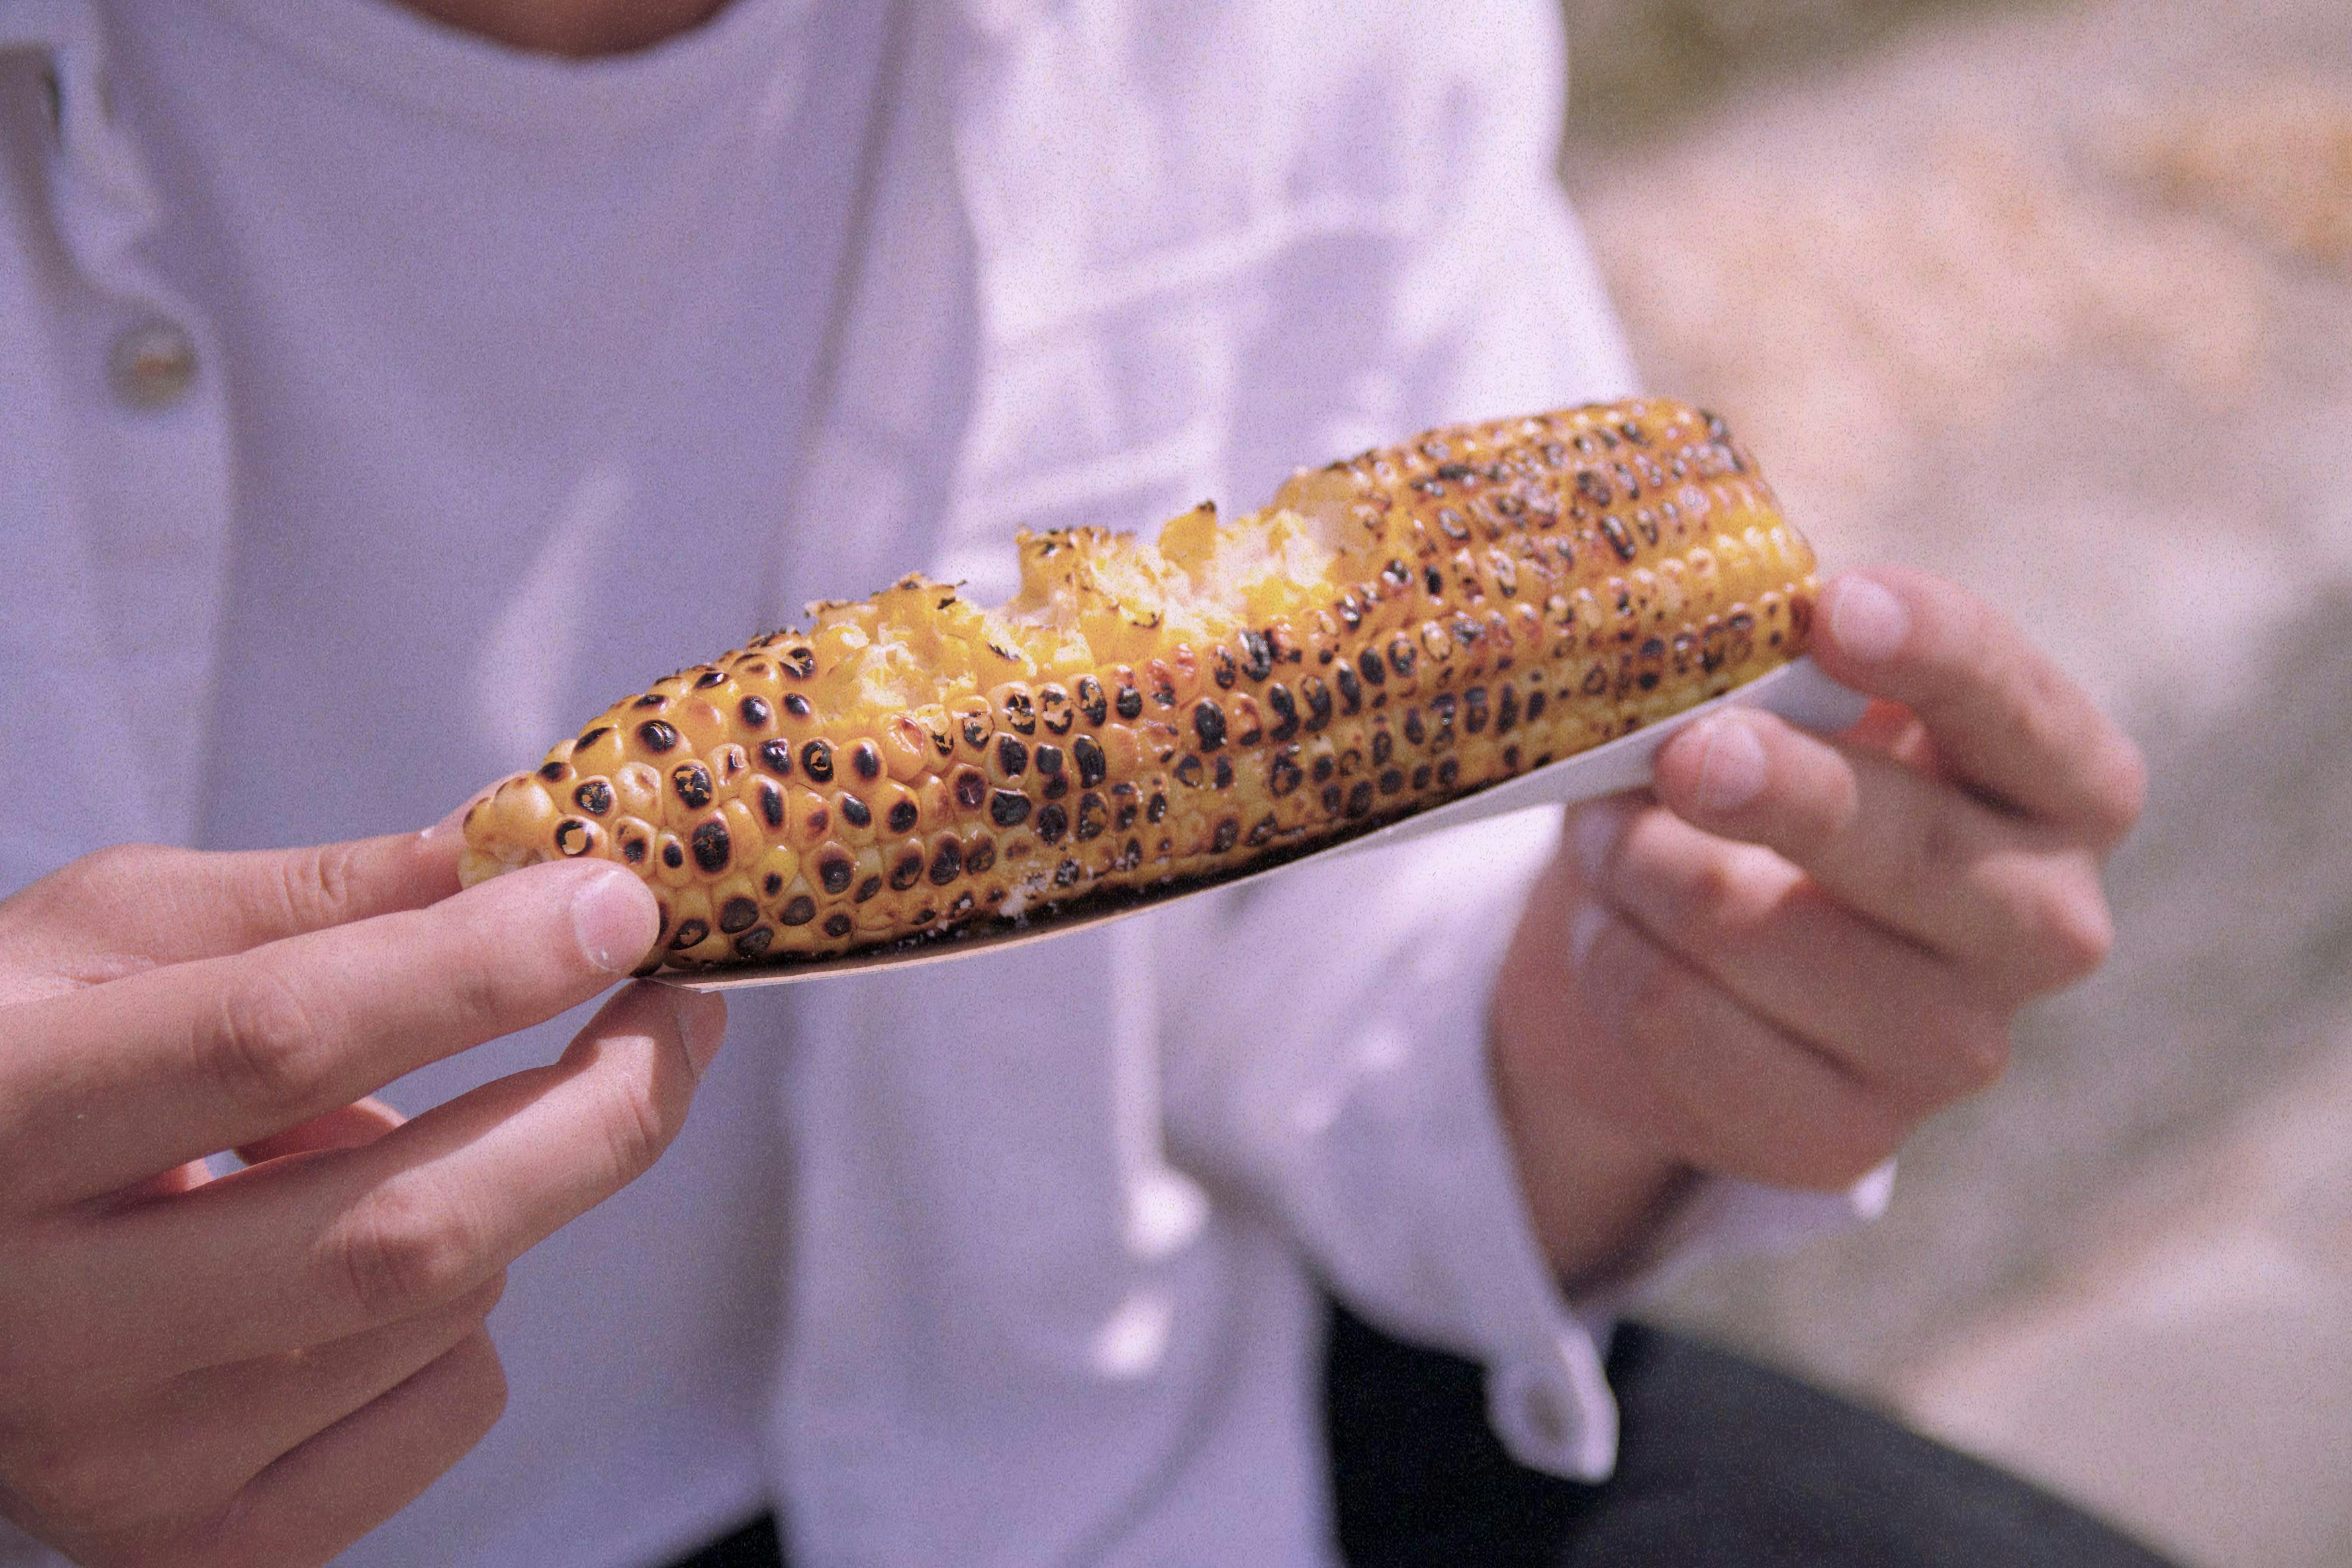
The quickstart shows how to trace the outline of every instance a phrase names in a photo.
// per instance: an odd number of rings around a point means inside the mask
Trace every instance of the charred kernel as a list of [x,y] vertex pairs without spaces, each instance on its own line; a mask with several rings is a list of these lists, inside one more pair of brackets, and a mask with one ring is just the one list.
[[999,700],[1007,727],[1025,735],[1034,733],[1036,726],[1036,708],[1034,699],[1026,689],[1018,686],[1006,689]]
[[851,748],[850,759],[853,769],[859,778],[871,782],[879,777],[883,769],[883,761],[879,748],[869,741],[860,741]]
[[1380,773],[1377,780],[1378,791],[1384,795],[1397,794],[1405,787],[1405,776],[1402,770],[1390,767]]
[[1319,796],[1322,806],[1327,815],[1336,815],[1341,810],[1344,797],[1341,786],[1335,783],[1325,785]]
[[640,835],[623,838],[620,847],[624,861],[632,866],[642,865],[648,857],[651,846],[648,840]]
[[1054,874],[1053,884],[1056,889],[1066,889],[1076,884],[1083,876],[1083,868],[1076,859],[1065,859],[1057,866]]
[[1374,686],[1381,685],[1386,678],[1386,668],[1380,651],[1374,648],[1368,650],[1360,657],[1357,668],[1363,682]]
[[821,928],[827,936],[836,939],[848,937],[853,928],[853,921],[847,913],[838,911],[825,919]]
[[[1361,710],[1363,693],[1362,683],[1354,667],[1342,661],[1338,668],[1335,676],[1345,714],[1353,715]],[[1324,712],[1328,717],[1329,700],[1327,693],[1323,702]],[[1309,729],[1320,727],[1310,723]]]
[[997,759],[999,770],[1006,779],[1017,778],[1026,770],[1030,751],[1024,742],[1008,734],[998,737]]
[[999,827],[1013,827],[1027,820],[1033,808],[1032,804],[1026,795],[1017,790],[999,789],[994,792],[990,802],[991,819]]
[[1036,815],[1035,831],[1040,840],[1049,846],[1058,843],[1068,830],[1068,817],[1066,808],[1058,803],[1049,803],[1041,808]]
[[1068,794],[1070,786],[1066,774],[1057,773],[1045,779],[1041,793],[1044,798],[1050,801],[1064,798]]
[[[892,832],[903,834],[912,831],[919,820],[919,808],[912,798],[905,798],[897,802],[890,807],[886,824]],[[976,798],[971,804],[979,804]]]
[[821,886],[827,894],[837,895],[848,889],[855,877],[855,863],[848,854],[837,848],[830,849],[817,858],[815,866]]
[[1056,683],[1049,683],[1038,689],[1036,703],[1038,721],[1048,732],[1058,736],[1067,734],[1073,727],[1076,716],[1067,690]]
[[1082,734],[1072,742],[1071,754],[1076,764],[1079,783],[1083,787],[1093,787],[1103,783],[1108,773],[1108,759],[1101,746],[1093,737]]
[[1251,847],[1262,847],[1272,841],[1278,834],[1278,825],[1275,817],[1270,815],[1262,819],[1251,828],[1244,840]]
[[637,698],[632,707],[640,710],[659,710],[667,704],[667,698],[656,692],[650,692]]
[[835,776],[832,742],[818,737],[806,742],[800,754],[801,766],[810,778],[820,783],[828,782]]
[[580,784],[573,793],[574,803],[581,810],[593,816],[602,816],[611,810],[614,798],[610,784],[603,778],[593,778]]
[[555,845],[560,854],[568,857],[578,857],[592,847],[597,836],[592,825],[581,818],[566,817],[558,823],[554,835]]
[[855,901],[861,903],[867,901],[879,893],[883,885],[883,879],[879,875],[869,877],[858,886],[854,896]]
[[1542,690],[1537,689],[1529,692],[1526,700],[1525,712],[1526,721],[1532,723],[1541,719],[1547,708],[1547,696]]
[[1601,528],[1622,562],[1632,562],[1636,555],[1638,548],[1622,521],[1613,515],[1604,515],[1599,520]]
[[1428,732],[1422,710],[1417,706],[1407,710],[1403,722],[1404,734],[1409,743],[1417,747],[1426,743]]
[[1267,732],[1269,739],[1277,743],[1290,741],[1299,731],[1300,725],[1295,700],[1287,688],[1280,683],[1274,683],[1266,690],[1266,703],[1277,721]]
[[1141,864],[1142,849],[1139,840],[1130,837],[1121,847],[1115,864],[1115,868],[1123,871],[1132,870]]
[[678,732],[667,722],[658,720],[653,720],[641,724],[636,731],[637,738],[646,750],[657,755],[665,753],[676,748],[679,742]]
[[1155,791],[1149,800],[1146,809],[1147,821],[1155,825],[1160,823],[1164,819],[1169,805],[1168,797],[1163,792]]
[[1575,487],[1580,499],[1593,506],[1604,508],[1610,505],[1613,498],[1609,485],[1600,475],[1589,469],[1577,474]]
[[710,929],[708,922],[698,918],[690,918],[681,923],[671,938],[669,945],[673,951],[683,951],[697,945],[709,937]]
[[1412,787],[1416,793],[1425,791],[1430,787],[1433,770],[1429,764],[1423,763],[1415,767],[1411,777]]
[[693,830],[690,839],[693,856],[698,867],[706,873],[715,874],[725,869],[731,857],[731,841],[723,822],[714,819],[702,822]]
[[816,908],[814,898],[803,893],[792,898],[779,914],[781,924],[796,927],[809,923],[815,917]]
[[1344,810],[1349,816],[1360,816],[1370,813],[1373,801],[1373,785],[1370,780],[1360,780],[1349,791]]
[[789,778],[793,772],[793,752],[790,742],[778,737],[762,742],[757,750],[758,762],[765,770],[778,777]]
[[1385,764],[1390,759],[1393,751],[1393,737],[1391,731],[1384,728],[1375,731],[1371,743],[1371,755],[1375,764]]
[[1213,653],[1213,679],[1219,689],[1231,689],[1237,680],[1237,667],[1233,652],[1220,646]]
[[1447,756],[1437,764],[1437,781],[1442,787],[1451,788],[1458,782],[1460,768],[1458,757]]
[[782,706],[787,713],[795,718],[808,718],[814,714],[813,705],[805,696],[796,692],[785,694],[782,699]]
[[1505,748],[1503,753],[1503,765],[1506,772],[1515,774],[1520,771],[1520,754],[1518,746],[1513,744]]
[[[1307,704],[1308,712],[1303,727],[1308,733],[1318,732],[1329,724],[1332,715],[1332,701],[1329,689],[1318,677],[1309,676],[1300,683],[1300,694]],[[1341,684],[1343,691],[1349,687],[1343,674]],[[1355,711],[1352,705],[1348,711]]]
[[1118,689],[1115,701],[1115,710],[1121,719],[1131,721],[1139,717],[1142,710],[1142,699],[1140,691],[1132,685],[1122,685]]
[[671,869],[680,869],[685,862],[685,854],[682,845],[674,838],[664,843],[661,847],[660,858],[664,865]]
[[1192,726],[1203,752],[1214,752],[1223,743],[1226,734],[1226,718],[1223,710],[1213,700],[1204,699],[1196,705],[1192,716]]
[[1212,847],[1213,853],[1223,853],[1233,848],[1239,838],[1241,829],[1238,819],[1229,816],[1220,820],[1214,831]]
[[739,704],[739,712],[742,721],[747,727],[757,730],[767,727],[773,720],[772,709],[765,700],[756,695],[745,696]]
[[992,731],[992,724],[988,714],[984,712],[966,713],[961,721],[961,733],[965,743],[975,750],[983,749]]
[[559,760],[550,760],[538,770],[538,776],[548,782],[561,782],[568,772],[568,763]]
[[1439,747],[1450,743],[1453,739],[1459,705],[1455,698],[1450,693],[1441,693],[1431,700],[1430,708],[1435,725],[1435,741]]
[[1060,748],[1049,743],[1041,743],[1034,749],[1034,759],[1039,773],[1049,778],[1060,774],[1064,767],[1064,755]]
[[958,805],[966,809],[978,809],[986,800],[987,786],[984,775],[977,769],[967,765],[957,770],[951,782],[953,795]]
[[937,911],[929,907],[918,911],[911,919],[910,923],[919,928],[926,926],[937,918]]
[[1487,691],[1483,686],[1470,688],[1463,694],[1464,727],[1468,733],[1482,733],[1490,717]]
[[780,828],[784,825],[785,805],[782,791],[771,780],[763,778],[756,781],[751,791],[761,820],[771,829]]
[[1107,721],[1108,715],[1108,701],[1102,686],[1094,676],[1081,676],[1076,684],[1076,699],[1078,710],[1089,725],[1099,726]]
[[1497,736],[1508,733],[1519,721],[1519,707],[1517,695],[1514,687],[1507,683],[1499,689],[1496,700],[1495,721]]
[[1201,758],[1197,754],[1187,753],[1177,763],[1175,772],[1178,782],[1187,787],[1199,788],[1203,779],[1203,767]]
[[903,852],[892,866],[888,878],[890,886],[896,890],[904,891],[913,888],[921,878],[925,868],[924,858],[919,847],[911,847]]
[[728,678],[723,670],[713,668],[705,671],[694,681],[695,689],[706,689],[723,683]]
[[613,731],[611,726],[600,725],[590,729],[580,735],[576,743],[576,750],[584,750],[593,746]]
[[1115,809],[1115,826],[1120,832],[1131,828],[1140,812],[1139,803],[1135,800],[1130,794],[1120,798]]
[[1273,670],[1275,658],[1272,643],[1264,632],[1245,629],[1238,634],[1243,654],[1242,673],[1252,682],[1265,681]]
[[1088,791],[1077,803],[1075,825],[1075,837],[1080,841],[1087,841],[1100,835],[1108,827],[1109,816],[1108,804],[1101,795]]
[[1317,756],[1312,765],[1312,779],[1318,784],[1328,783],[1336,770],[1335,761],[1329,754]]
[[853,826],[863,827],[870,826],[873,820],[871,809],[862,797],[845,792],[839,796],[839,807],[844,819]]
[[699,809],[709,805],[713,796],[715,786],[710,771],[700,762],[688,762],[674,769],[671,775],[673,788],[679,801],[690,809]]
[[1416,656],[1412,644],[1404,636],[1400,635],[1392,640],[1388,652],[1388,661],[1392,671],[1400,679],[1410,679],[1413,673]]
[[727,900],[721,908],[719,923],[720,931],[729,934],[738,933],[749,929],[757,922],[759,916],[758,907],[754,900],[738,895]]
[[927,874],[934,885],[944,886],[953,881],[962,871],[961,847],[959,841],[950,837],[940,839]]
[[1221,754],[1215,758],[1213,780],[1214,787],[1221,790],[1231,787],[1235,778],[1230,756]]
[[984,836],[977,836],[965,848],[963,858],[965,870],[975,875],[982,874],[992,868],[997,859],[997,850],[993,840]]
[[1268,771],[1269,792],[1277,798],[1286,796],[1297,789],[1303,781],[1305,775],[1292,756],[1286,753],[1277,753],[1270,762]]

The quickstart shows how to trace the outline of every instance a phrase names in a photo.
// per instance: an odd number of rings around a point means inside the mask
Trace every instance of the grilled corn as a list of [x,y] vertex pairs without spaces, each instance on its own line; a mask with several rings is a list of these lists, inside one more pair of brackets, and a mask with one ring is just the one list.
[[1206,504],[1165,524],[1155,543],[1092,528],[1018,536],[1023,588],[995,611],[917,575],[862,601],[814,605],[810,629],[779,631],[625,700],[478,802],[464,822],[467,883],[538,860],[593,856],[628,865],[657,892],[663,924],[650,970],[833,955],[1115,892],[1207,878],[1318,845],[1560,758],[1719,694],[1802,651],[1815,596],[1814,560],[1719,418],[1670,401],[1644,400],[1441,430],[1292,478],[1266,509],[1229,524]]

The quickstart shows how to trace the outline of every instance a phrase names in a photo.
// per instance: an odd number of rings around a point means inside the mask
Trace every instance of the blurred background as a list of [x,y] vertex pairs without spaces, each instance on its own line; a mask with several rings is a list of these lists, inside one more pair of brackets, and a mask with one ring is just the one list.
[[1567,0],[1574,98],[1560,163],[1615,287],[1650,384],[1717,405],[1743,434],[1832,567],[1898,558],[1951,575],[2011,607],[2132,729],[2154,767],[2150,812],[2113,868],[2119,948],[2095,982],[2028,1016],[2010,1077],[1990,1096],[1935,1121],[1907,1152],[1888,1220],[1794,1255],[1686,1276],[1652,1312],[1865,1400],[2050,1485],[2194,1565],[2352,1564],[2352,3],[2337,0]]

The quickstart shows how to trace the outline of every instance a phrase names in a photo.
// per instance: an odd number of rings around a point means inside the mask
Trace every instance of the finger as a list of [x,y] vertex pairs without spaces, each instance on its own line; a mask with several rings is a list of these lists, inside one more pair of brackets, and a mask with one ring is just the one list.
[[148,967],[232,953],[290,936],[430,904],[457,892],[460,837],[454,816],[427,830],[295,849],[220,853],[139,845],[119,846],[95,853],[0,902],[0,948],[25,954],[50,975],[66,984],[96,984]]
[[1940,756],[1959,778],[2018,812],[2071,827],[2101,851],[2115,846],[2137,819],[2147,790],[2145,766],[2137,749],[2074,681],[2006,618],[1950,584],[1908,568],[1881,567],[1841,576],[1824,590],[1811,653],[1832,677],[1857,689],[1904,704],[1922,718]]
[[1649,1138],[1696,1168],[1782,1185],[1829,1190],[1845,1186],[1880,1163],[1899,1142],[1905,1122],[1870,1087],[1804,1042],[1756,1016],[1699,972],[1598,903],[1585,903],[1573,913],[1571,949],[1582,1003],[1608,1048],[1619,1053],[1625,1075],[1638,1084]]
[[1580,813],[1572,829],[1587,892],[1759,1016],[1822,1052],[1916,1117],[1990,1084],[2007,1064],[2008,1030],[1958,969],[1846,909],[1783,858],[1761,847],[1727,843],[1664,811],[1612,805]]
[[608,863],[555,862],[501,876],[431,907],[308,933],[244,953],[163,968],[69,995],[21,1005],[6,1013],[10,1034],[40,1047],[0,1056],[0,1187],[7,1202],[58,1203],[112,1191],[168,1164],[258,1142],[347,1104],[419,1066],[542,1020],[593,995],[633,967],[654,940],[659,920],[654,897],[635,877]]
[[[47,1363],[78,1365],[100,1350],[135,1373],[156,1376],[332,1340],[428,1310],[463,1294],[548,1234],[643,1173],[683,1124],[696,1083],[724,1032],[724,1005],[715,998],[665,986],[635,984],[613,998],[553,1065],[505,1077],[412,1120],[364,1146],[257,1166],[212,1183],[174,1209],[162,1205],[119,1216],[82,1236],[78,1259],[78,1304],[68,1321],[47,1318]],[[173,1299],[160,1305],[136,1287],[159,1277],[173,1280]]]
[[1659,799],[1701,829],[1768,847],[1787,858],[1857,913],[1968,967],[2000,1000],[2012,1003],[2085,975],[2102,961],[2112,942],[2112,927],[2093,854],[2063,829],[2024,823],[1876,752],[1819,740],[1766,714],[1735,711],[1704,721],[1675,738],[1659,754],[1654,787]]
[[371,1096],[316,1117],[286,1131],[234,1150],[238,1158],[248,1166],[271,1159],[330,1149],[360,1148],[405,1121],[405,1118],[386,1103]]
[[278,1459],[248,1486],[228,1515],[210,1533],[205,1564],[322,1563],[415,1499],[488,1434],[506,1407],[507,1382],[487,1331],[478,1328],[451,1350],[381,1397]]
[[119,1401],[79,1399],[65,1427],[41,1433],[35,1441],[47,1453],[45,1494],[37,1510],[49,1525],[86,1536],[116,1536],[215,1512],[278,1458],[392,1390],[478,1331],[504,1287],[502,1272],[458,1300],[426,1313],[310,1350],[196,1372]]

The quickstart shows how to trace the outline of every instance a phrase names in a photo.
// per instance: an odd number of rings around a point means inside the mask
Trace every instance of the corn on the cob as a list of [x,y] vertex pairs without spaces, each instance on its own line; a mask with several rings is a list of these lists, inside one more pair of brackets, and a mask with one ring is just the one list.
[[1165,524],[1155,544],[1091,528],[1019,537],[1023,590],[996,612],[970,604],[953,587],[910,576],[865,602],[813,605],[813,628],[778,632],[624,700],[478,804],[465,821],[467,883],[539,859],[594,855],[631,866],[656,890],[663,919],[656,964],[682,968],[834,954],[1109,893],[1204,878],[1331,840],[1564,756],[1727,690],[1802,651],[1814,598],[1813,558],[1718,418],[1654,399],[1446,429],[1292,478],[1267,509],[1228,525],[1206,504]]

